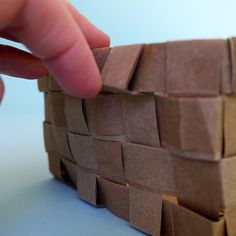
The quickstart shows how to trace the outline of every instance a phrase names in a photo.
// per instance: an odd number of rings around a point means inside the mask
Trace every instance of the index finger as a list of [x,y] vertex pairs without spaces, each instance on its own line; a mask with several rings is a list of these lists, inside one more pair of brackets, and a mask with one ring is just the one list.
[[20,13],[10,26],[10,32],[14,35],[32,51],[34,55],[42,59],[49,70],[55,77],[59,83],[69,94],[86,98],[95,95],[101,89],[101,81],[100,74],[90,49],[83,34],[70,13],[65,2],[61,0],[25,0],[25,4]]

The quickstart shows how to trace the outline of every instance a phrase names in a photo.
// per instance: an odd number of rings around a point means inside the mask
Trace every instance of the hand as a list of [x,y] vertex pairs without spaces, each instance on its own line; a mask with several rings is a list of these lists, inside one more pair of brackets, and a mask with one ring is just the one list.
[[[0,0],[0,36],[24,44],[32,53],[32,54],[7,46],[0,45],[0,73],[20,77],[31,79],[38,78],[47,74],[49,70],[54,76],[65,91],[74,96],[79,96],[85,98],[93,96],[97,94],[101,87],[101,83],[100,74],[93,57],[90,48],[104,47],[109,46],[110,42],[109,37],[93,25],[83,16],[66,0]],[[0,101],[3,94],[3,85],[0,79]]]

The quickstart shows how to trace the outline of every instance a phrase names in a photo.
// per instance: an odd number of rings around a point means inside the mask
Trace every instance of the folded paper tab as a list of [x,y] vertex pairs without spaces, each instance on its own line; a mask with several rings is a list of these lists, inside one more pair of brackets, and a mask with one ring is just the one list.
[[175,156],[174,159],[177,194],[177,197],[180,204],[192,210],[208,217],[214,220],[218,220],[221,214],[227,209],[231,207],[236,205],[236,176],[235,172],[236,166],[236,157],[231,158],[223,159],[217,162],[210,162],[197,160],[193,160],[185,158]]
[[123,118],[125,126],[125,132],[128,140],[135,143],[158,147],[160,146],[159,133],[157,122],[155,96],[146,94],[144,95],[122,95]]
[[174,226],[174,235],[177,236],[225,236],[226,234],[225,222],[224,218],[221,218],[217,221],[213,221],[198,214],[188,209],[178,205],[179,204],[172,203],[165,200],[164,199],[163,205],[169,204],[167,205],[172,209],[172,214]]
[[99,202],[107,208],[115,215],[127,221],[129,220],[129,189],[127,185],[123,185],[112,182],[98,176],[97,178],[98,184]]
[[142,145],[133,144],[129,143],[122,144],[122,149],[124,162],[125,176],[128,182],[134,183],[153,189],[157,190],[163,193],[175,193],[175,182],[173,166],[173,159],[167,150],[160,148],[155,148]]
[[102,72],[102,70],[104,66],[110,51],[110,48],[106,48],[108,47],[104,48],[97,48],[92,50],[94,57],[100,72]]
[[123,165],[123,161],[121,147],[121,143],[119,142],[108,141],[98,140],[94,140],[96,157],[97,157],[98,168],[97,170],[98,174],[107,179],[117,183],[124,184],[126,183],[125,178]]
[[41,92],[48,92],[49,89],[49,85],[48,76],[44,76],[44,77],[39,78],[37,82],[38,86],[38,90]]
[[50,112],[52,120],[52,124],[59,127],[66,127],[66,121],[64,107],[65,109],[65,98],[64,94],[63,94],[59,92],[50,92],[49,94],[50,108]]
[[224,153],[226,157],[236,155],[236,96],[225,96],[224,99]]
[[90,171],[87,170],[81,167],[77,166],[77,191],[80,198],[81,199],[86,201],[93,205],[97,206],[98,203],[97,198],[97,184],[96,175],[94,172]]
[[92,134],[111,135],[119,135],[124,134],[123,122],[121,102],[121,98],[120,95],[109,94],[109,95],[102,94],[90,99],[85,100],[85,105],[89,129]]
[[130,225],[140,230],[153,236],[160,236],[161,228],[162,203],[162,198],[160,193],[155,193],[146,191],[142,189],[139,189],[130,185],[129,192],[129,221]]
[[133,78],[131,86],[131,90],[136,91],[143,92],[162,93],[166,92],[166,44],[164,43],[159,43],[161,44],[156,44],[144,45],[142,53]]
[[105,89],[112,91],[121,91],[128,90],[129,84],[131,80],[143,48],[143,45],[131,45],[127,46],[120,46],[111,48],[110,53],[107,59],[103,69],[102,72],[102,79]]
[[229,63],[225,63],[225,60],[230,60],[230,58],[225,58],[225,53],[228,49],[228,44],[226,40],[194,40],[192,41],[187,41],[171,42],[167,43],[167,90],[168,94],[172,94],[185,96],[190,95],[198,95],[202,96],[211,95],[218,95],[220,92],[220,84],[222,80],[228,81],[231,79],[222,78],[222,76],[230,76],[230,73],[221,73],[229,68],[225,69],[224,66],[229,67]]
[[66,159],[71,160],[69,161],[74,161],[74,159],[71,153],[71,151],[69,145],[66,129],[62,127],[59,127],[53,126],[53,133],[55,140],[56,145],[58,153]]
[[71,132],[84,135],[89,135],[89,130],[87,126],[86,118],[86,114],[84,108],[84,102],[82,99],[66,95],[65,98],[65,113],[67,124],[67,126],[70,132]]
[[157,96],[157,102],[158,116],[162,145],[172,153],[177,155],[195,159],[202,159],[211,161],[215,161],[220,159],[222,155],[222,148],[223,138],[222,131],[223,119],[222,121],[223,113],[223,103],[221,97],[207,98],[181,98],[165,97]]
[[97,159],[96,157],[93,139],[91,136],[76,135],[71,133],[68,133],[69,144],[71,149],[72,154],[75,160],[78,165],[88,169],[97,170]]

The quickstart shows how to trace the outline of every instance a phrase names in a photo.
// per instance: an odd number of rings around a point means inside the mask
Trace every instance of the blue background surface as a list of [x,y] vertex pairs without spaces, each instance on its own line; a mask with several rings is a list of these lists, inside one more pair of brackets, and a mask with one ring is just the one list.
[[[43,114],[43,99],[42,94],[38,93],[36,87],[36,82],[21,80],[15,78],[4,76],[6,91],[3,103],[0,108],[0,219],[0,235],[8,236],[29,235],[59,236],[68,235],[80,235],[84,236],[95,235],[111,235],[116,236],[143,235],[142,233],[133,229],[125,222],[112,215],[105,209],[97,209],[79,200],[74,190],[53,179],[48,171],[46,155],[43,146],[42,126]],[[92,21],[111,36],[112,46],[116,45],[147,42],[159,42],[163,41],[196,38],[216,38],[229,37],[236,34],[236,16],[235,12],[236,4],[234,0],[208,0],[188,1],[183,0],[175,1],[148,0],[91,1],[93,0],[79,1],[72,1],[77,8]],[[9,43],[8,41],[0,39],[0,43]]]

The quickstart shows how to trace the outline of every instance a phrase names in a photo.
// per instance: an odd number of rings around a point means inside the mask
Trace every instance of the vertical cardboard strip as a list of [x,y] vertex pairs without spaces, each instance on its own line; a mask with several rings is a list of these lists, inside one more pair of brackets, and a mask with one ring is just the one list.
[[227,209],[226,210],[225,217],[226,221],[227,233],[228,236],[232,236],[236,235],[236,226],[235,222],[236,218],[236,206],[232,207],[231,207]]
[[129,220],[129,189],[127,185],[123,185],[112,182],[102,178],[103,177],[97,177],[98,184],[99,202],[100,202],[105,206],[115,215],[127,221]]
[[90,203],[91,204],[96,206],[98,202],[97,201],[97,184],[96,175],[94,172],[90,171],[87,170],[81,167],[77,166],[77,190],[78,194],[81,199],[86,201]]
[[236,155],[236,96],[234,95],[232,96],[225,96],[224,99],[224,155],[225,157],[229,157],[235,155]]
[[120,135],[124,134],[123,121],[120,95],[110,94],[101,94],[93,98],[85,100],[85,108],[86,110],[89,129],[92,134],[109,135]]
[[68,95],[66,95],[65,98],[65,113],[67,124],[69,131],[75,133],[85,135],[89,135],[89,130],[87,126],[85,114],[84,115],[83,103],[82,99],[73,97]]
[[131,45],[127,46],[123,46],[113,47],[111,50],[106,62],[102,71],[102,78],[103,84],[106,88],[111,90],[112,91],[117,91],[127,90],[129,86],[129,83],[132,78],[134,72],[141,53],[143,48],[143,45]]
[[121,143],[119,142],[105,141],[98,140],[94,140],[96,157],[97,157],[98,168],[97,170],[98,174],[107,179],[117,183],[124,184],[126,183],[125,178],[123,165],[123,161],[121,149]]
[[48,92],[48,76],[44,76],[44,77],[38,79],[38,90],[41,92]]
[[161,193],[156,193],[148,192],[144,190],[136,188],[137,187],[130,186],[129,199],[129,219],[130,225],[140,230],[153,236],[160,236],[161,228],[162,203]]
[[65,172],[66,172],[69,178],[69,179],[73,186],[76,186],[77,181],[77,177],[76,164],[73,162],[69,161],[66,159],[63,158],[61,159],[63,164],[65,168]]
[[218,220],[220,215],[224,208],[224,195],[223,184],[222,161],[214,162],[195,160],[174,156],[174,163],[177,192],[177,197],[180,204],[196,212],[214,220]]
[[51,174],[55,176],[57,178],[61,180],[63,180],[63,174],[62,167],[61,158],[59,154],[55,152],[49,152],[48,155],[49,171],[50,169]]
[[70,146],[72,153],[73,156],[77,164],[85,168],[91,169],[93,170],[97,170],[97,161],[96,154],[94,149],[94,145],[93,138],[90,136],[77,135],[70,133],[68,133],[68,137]]
[[50,92],[49,94],[50,108],[51,110],[52,124],[59,127],[66,127],[66,121],[64,109],[65,107],[65,101],[64,94],[63,94],[59,92]]
[[48,152],[57,152],[57,147],[54,136],[53,132],[53,128],[52,125],[46,122],[44,122],[43,125],[44,136],[44,140],[45,150]]
[[125,132],[127,137],[130,142],[152,146],[158,147],[160,146],[159,133],[157,122],[156,108],[155,99],[154,95],[144,94],[146,95],[122,95],[123,118],[125,126]]
[[231,38],[230,41],[230,46],[231,56],[231,60],[232,66],[231,64],[232,70],[232,87],[233,93],[236,93],[236,38]]
[[125,175],[127,181],[134,183],[153,189],[157,190],[161,193],[172,193],[172,194],[176,192],[175,186],[175,182],[173,166],[173,159],[167,150],[159,148],[155,148],[142,145],[133,144],[129,143],[124,143],[122,146],[124,163]]
[[45,117],[45,121],[49,123],[50,123],[52,122],[51,111],[49,97],[48,93],[44,93],[44,101]]
[[62,91],[62,90],[60,86],[56,80],[54,79],[52,75],[50,75],[48,76],[49,82],[49,90],[53,92],[57,92],[55,91],[60,92]]

